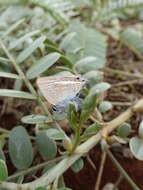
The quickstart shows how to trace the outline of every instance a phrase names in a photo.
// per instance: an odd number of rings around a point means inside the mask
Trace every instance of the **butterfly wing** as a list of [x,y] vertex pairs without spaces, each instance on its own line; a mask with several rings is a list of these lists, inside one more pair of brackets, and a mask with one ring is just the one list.
[[61,102],[65,100],[69,100],[75,97],[76,95],[81,89],[83,85],[84,84],[80,81],[78,81],[77,82],[76,77],[65,77],[58,76],[54,77],[44,77],[38,78],[37,82],[38,86],[43,94],[47,101],[54,105],[56,105]]

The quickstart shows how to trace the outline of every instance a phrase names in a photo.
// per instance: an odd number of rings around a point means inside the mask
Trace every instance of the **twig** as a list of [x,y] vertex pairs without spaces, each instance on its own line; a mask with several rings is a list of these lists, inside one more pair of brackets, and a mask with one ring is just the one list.
[[26,170],[21,171],[13,175],[9,176],[7,180],[9,181],[14,179],[22,175],[26,175],[32,172],[39,170],[48,164],[57,162],[63,159],[65,156],[61,156],[56,158],[45,162],[32,167]]
[[112,105],[117,106],[131,106],[133,104],[130,102],[111,102]]
[[142,74],[138,74],[126,72],[121,70],[113,69],[106,67],[104,69],[105,72],[109,72],[113,74],[117,74],[122,75],[129,77],[131,77],[143,79],[143,75]]
[[101,181],[104,167],[106,159],[106,152],[104,151],[103,150],[102,155],[101,162],[99,170],[97,179],[95,187],[95,190],[99,190],[100,188]]
[[86,158],[87,158],[87,160],[90,164],[95,171],[96,169],[96,167],[89,155],[89,153]]
[[119,171],[122,176],[127,180],[131,187],[135,190],[141,190],[133,181],[129,176],[126,171],[122,168],[120,164],[113,155],[110,150],[106,147],[105,146],[105,150],[107,154],[115,165]]
[[117,87],[128,85],[138,84],[143,82],[143,79],[134,79],[136,80],[132,80],[116,83],[118,84],[112,84],[112,88]]

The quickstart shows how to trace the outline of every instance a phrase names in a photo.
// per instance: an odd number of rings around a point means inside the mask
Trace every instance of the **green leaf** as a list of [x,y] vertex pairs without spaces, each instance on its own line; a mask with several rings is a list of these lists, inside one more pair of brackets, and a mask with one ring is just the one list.
[[38,147],[38,149],[42,157],[46,160],[48,160],[54,158],[56,156],[57,150],[56,142],[51,138],[49,138],[46,132],[42,131],[43,132],[39,132],[36,138],[36,142]]
[[97,99],[96,95],[90,94],[85,98],[85,99],[82,104],[82,111],[80,117],[80,122],[82,123],[87,120],[90,115],[94,110],[97,105],[98,102]]
[[140,123],[138,131],[139,137],[143,139],[143,121],[140,122],[142,123]]
[[30,45],[30,46],[26,48],[26,49],[21,52],[17,58],[17,62],[20,63],[22,62],[30,56],[45,40],[47,38],[44,36],[42,36],[38,38],[31,44]]
[[136,30],[137,29],[130,28],[126,28],[121,34],[120,40],[125,44],[132,50],[142,59],[143,59],[143,37],[141,32]]
[[5,159],[6,161],[5,156],[2,149],[1,148],[0,146],[0,159],[5,161]]
[[27,74],[26,74],[29,79],[32,79],[38,76],[49,68],[56,63],[59,58],[60,58],[61,54],[60,54],[56,52],[52,53],[51,53],[46,56],[42,58],[36,63],[31,66],[27,72]]
[[13,90],[5,89],[0,89],[0,96],[7,97],[12,97],[16,98],[29,99],[35,100],[36,98],[36,97],[29,93],[22,91]]
[[43,186],[37,188],[34,190],[47,190],[47,188],[45,187],[41,187]]
[[124,123],[121,125],[120,126],[117,130],[118,137],[119,135],[120,137],[124,138],[128,136],[129,136],[129,135],[131,131],[131,125],[127,123]]
[[87,72],[96,70],[100,68],[100,66],[96,60],[97,60],[96,57],[90,56],[83,58],[77,62],[76,62],[74,66],[75,66],[75,70],[76,69],[78,73],[87,73]]
[[12,32],[17,29],[17,26],[18,28],[20,24],[21,25],[25,20],[26,19],[22,19],[18,21],[10,26],[3,34],[3,38],[4,38],[10,34]]
[[67,117],[67,113],[56,113],[55,111],[54,116],[56,120],[56,121],[60,121],[66,119]]
[[100,82],[103,78],[103,73],[100,71],[91,71],[87,72],[87,73],[83,75],[83,78],[87,79],[88,83],[86,84],[90,87],[94,86],[95,84]]
[[83,159],[82,158],[78,159],[74,164],[72,164],[71,168],[74,173],[78,173],[79,171],[83,169],[84,165]]
[[70,125],[71,128],[74,129],[77,127],[78,122],[76,109],[74,104],[72,103],[70,103],[68,113],[68,117]]
[[0,159],[0,181],[6,181],[8,177],[8,172],[6,164],[4,160]]
[[[68,33],[75,32],[76,34],[66,49],[66,53],[73,63],[76,62],[82,58],[89,56],[93,56],[96,57],[96,66],[98,62],[98,68],[103,68],[105,64],[106,60],[106,39],[104,35],[100,32],[94,29],[87,27],[77,20],[70,23],[68,30],[70,32]],[[78,48],[78,52],[77,50]]]
[[65,139],[65,136],[63,132],[58,130],[59,129],[49,128],[51,129],[47,129],[46,133],[49,138],[56,140],[61,140]]
[[29,136],[26,131],[22,126],[18,126],[18,127],[13,128],[10,133],[9,138],[8,144],[10,157],[12,162],[17,169],[25,169],[29,167],[32,164],[33,156],[32,144],[31,144]]
[[68,34],[62,39],[62,40],[60,44],[60,48],[64,50],[66,50],[66,49],[70,44],[73,39],[76,35],[76,32],[72,32]]
[[107,101],[102,101],[99,106],[99,111],[102,113],[104,113],[112,109],[112,105],[111,102]]
[[89,136],[94,135],[101,129],[101,127],[98,123],[94,123],[92,124],[88,127],[86,128],[83,135],[85,136]]
[[132,137],[130,140],[129,144],[131,152],[132,152],[136,159],[137,158],[139,160],[143,161],[143,140],[138,138],[139,137]]
[[6,72],[0,72],[0,77],[8,78],[15,79],[20,79],[22,78],[18,75]]
[[37,30],[27,33],[23,36],[11,42],[10,43],[9,49],[11,50],[12,49],[19,45],[25,41],[29,38],[39,33],[41,31],[38,30]]
[[37,124],[48,123],[52,122],[52,119],[47,116],[41,115],[37,115],[31,114],[33,115],[29,115],[22,117],[21,121],[24,123],[29,124]]
[[97,84],[90,89],[90,94],[96,94],[94,95],[99,94],[100,94],[104,92],[110,88],[112,86],[110,84],[105,82],[100,82],[102,83]]
[[66,57],[68,56],[61,55],[60,59],[62,63],[70,68],[74,67],[73,66],[73,63]]

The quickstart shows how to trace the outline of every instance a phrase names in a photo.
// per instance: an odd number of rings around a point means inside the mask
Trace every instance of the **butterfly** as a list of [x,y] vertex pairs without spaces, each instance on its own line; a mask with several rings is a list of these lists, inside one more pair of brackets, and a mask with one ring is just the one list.
[[37,84],[40,90],[47,101],[53,105],[59,107],[66,107],[72,99],[76,101],[77,103],[76,96],[79,92],[85,85],[86,83],[85,79],[82,79],[81,77],[73,75],[69,76],[64,76],[56,75],[58,76],[41,77],[37,79]]

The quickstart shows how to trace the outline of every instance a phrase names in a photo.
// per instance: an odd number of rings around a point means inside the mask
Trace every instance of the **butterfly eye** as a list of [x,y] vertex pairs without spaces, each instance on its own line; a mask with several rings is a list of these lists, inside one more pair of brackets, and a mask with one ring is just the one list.
[[52,112],[56,112],[57,110],[56,106],[53,106],[52,108]]
[[75,78],[78,80],[80,80],[80,77]]

